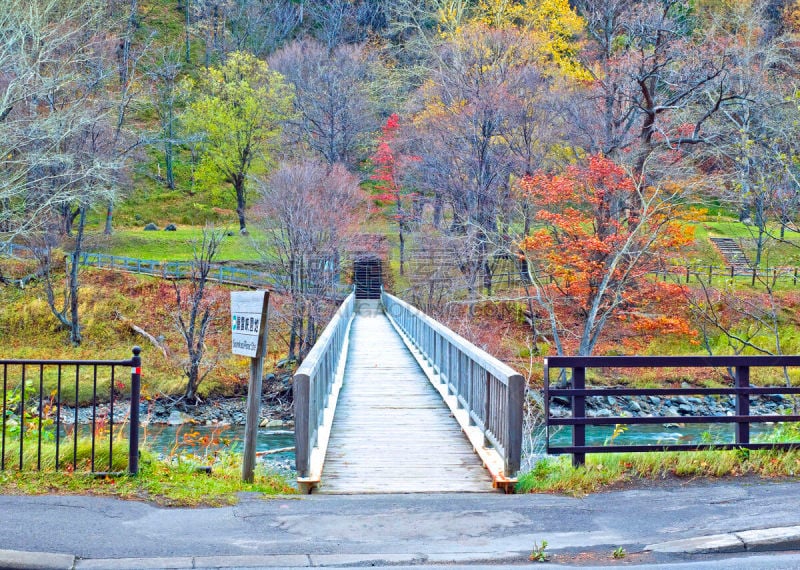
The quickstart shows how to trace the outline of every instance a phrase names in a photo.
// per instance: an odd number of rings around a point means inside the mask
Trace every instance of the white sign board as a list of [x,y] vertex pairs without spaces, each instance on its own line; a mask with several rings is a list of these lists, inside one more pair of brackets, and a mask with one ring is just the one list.
[[232,353],[253,358],[261,357],[262,340],[267,328],[267,312],[269,293],[265,291],[256,291],[254,292],[231,292],[231,315]]

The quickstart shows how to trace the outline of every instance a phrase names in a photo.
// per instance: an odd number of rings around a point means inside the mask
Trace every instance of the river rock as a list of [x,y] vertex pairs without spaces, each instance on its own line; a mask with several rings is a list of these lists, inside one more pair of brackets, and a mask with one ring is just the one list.
[[167,420],[167,425],[180,425],[185,423],[191,419],[181,412],[177,410],[173,410],[170,414]]
[[683,403],[679,405],[678,410],[681,413],[686,415],[690,415],[694,413],[695,409],[691,404],[687,403]]
[[636,413],[641,412],[641,406],[635,401],[631,401],[628,406],[629,410]]

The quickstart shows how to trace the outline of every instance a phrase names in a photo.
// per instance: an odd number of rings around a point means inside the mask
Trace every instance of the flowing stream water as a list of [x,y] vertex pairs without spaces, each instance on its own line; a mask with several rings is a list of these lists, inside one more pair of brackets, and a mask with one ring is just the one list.
[[[222,452],[242,453],[245,426],[233,425],[201,426],[188,424],[174,425],[151,424],[142,426],[140,430],[140,445],[161,456],[166,456],[189,453],[200,456],[211,455]],[[265,453],[258,458],[265,463],[267,467],[286,475],[290,478],[294,478],[294,431],[286,429],[263,428],[258,430],[256,449],[257,453],[281,451],[274,453]]]

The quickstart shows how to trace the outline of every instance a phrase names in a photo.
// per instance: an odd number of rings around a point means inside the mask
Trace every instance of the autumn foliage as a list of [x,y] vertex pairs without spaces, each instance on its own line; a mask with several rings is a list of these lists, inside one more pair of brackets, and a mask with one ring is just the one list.
[[598,340],[600,330],[610,316],[630,323],[644,338],[665,333],[689,334],[690,328],[687,319],[669,310],[671,300],[679,297],[678,285],[658,281],[654,274],[663,269],[693,241],[692,231],[679,222],[680,211],[677,206],[660,200],[653,189],[642,190],[633,178],[614,162],[602,156],[591,156],[585,164],[570,167],[562,174],[550,175],[539,172],[519,180],[518,190],[521,195],[539,208],[535,218],[538,227],[519,243],[520,253],[526,258],[532,279],[546,290],[544,297],[551,300],[550,306],[561,322],[566,323],[576,316],[579,330],[563,337],[581,339],[577,351],[589,354]]

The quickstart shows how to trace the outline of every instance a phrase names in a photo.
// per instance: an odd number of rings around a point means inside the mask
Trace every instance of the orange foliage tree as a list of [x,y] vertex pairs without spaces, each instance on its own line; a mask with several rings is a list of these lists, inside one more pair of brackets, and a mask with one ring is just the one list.
[[567,168],[563,174],[550,175],[539,172],[520,179],[517,190],[521,196],[538,207],[533,231],[519,241],[519,253],[527,267],[531,308],[547,319],[557,353],[564,354],[567,348],[579,355],[590,355],[596,346],[603,330],[611,319],[628,320],[640,334],[690,333],[688,322],[671,311],[665,314],[661,309],[663,300],[677,297],[674,284],[658,282],[653,273],[664,268],[693,238],[691,229],[681,223],[680,189],[676,187],[645,188],[619,165],[602,156],[592,156],[585,163]]

